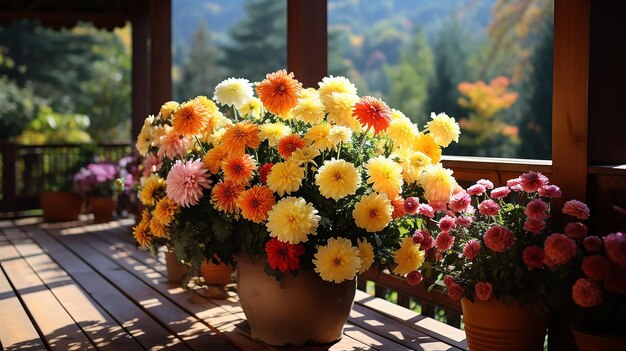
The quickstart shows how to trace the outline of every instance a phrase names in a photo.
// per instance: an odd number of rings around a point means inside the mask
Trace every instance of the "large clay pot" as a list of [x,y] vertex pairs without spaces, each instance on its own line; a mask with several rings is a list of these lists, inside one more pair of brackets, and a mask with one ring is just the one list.
[[73,221],[78,220],[82,205],[83,198],[78,194],[73,192],[57,191],[43,191],[40,196],[40,205],[43,211],[43,219],[47,222],[52,222]]
[[116,206],[114,199],[110,197],[92,197],[89,199],[90,211],[94,216],[94,222],[107,222],[113,220],[113,212]]
[[232,282],[232,277],[233,269],[228,265],[224,263],[216,264],[210,261],[204,261],[201,266],[200,270],[206,284],[211,285],[219,285],[223,286]]
[[323,344],[335,341],[342,337],[344,325],[352,308],[356,289],[356,280],[346,281],[338,284],[324,281],[317,274],[307,271],[299,271],[296,277],[288,273],[279,281],[264,272],[265,261],[252,259],[246,256],[238,256],[237,287],[242,308],[249,323],[252,337],[270,345],[286,345],[301,346],[307,344]]
[[170,251],[166,251],[165,254],[167,275],[168,277],[168,282],[173,283],[181,283],[185,275],[189,271],[189,266],[181,263],[178,259],[175,253]]
[[542,351],[547,327],[547,315],[537,315],[531,305],[520,306],[515,300],[508,305],[501,301],[493,298],[486,302],[475,299],[473,303],[464,297],[461,301],[463,312],[467,342],[470,350],[475,351],[499,350],[516,351]]
[[626,350],[626,335],[617,335],[605,334],[589,331],[584,329],[578,324],[573,324],[571,328],[579,351],[594,351],[617,350]]

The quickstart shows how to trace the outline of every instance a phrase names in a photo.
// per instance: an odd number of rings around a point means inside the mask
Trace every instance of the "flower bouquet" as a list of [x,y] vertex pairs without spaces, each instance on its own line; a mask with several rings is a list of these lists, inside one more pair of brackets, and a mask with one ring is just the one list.
[[[458,139],[459,128],[455,120],[444,114],[434,115],[422,131],[401,112],[390,108],[381,100],[370,96],[358,97],[356,87],[345,77],[325,77],[316,89],[303,89],[292,73],[281,70],[267,75],[262,82],[254,84],[245,79],[230,78],[218,84],[212,100],[202,96],[183,103],[167,102],[157,115],[147,119],[137,141],[137,148],[146,158],[146,167],[153,173],[143,181],[140,198],[149,207],[144,224],[135,227],[135,236],[142,245],[150,245],[155,238],[168,237],[176,254],[194,266],[206,258],[239,265],[239,293],[254,336],[276,343],[283,343],[262,335],[259,325],[277,329],[275,321],[255,325],[245,300],[245,273],[258,268],[272,277],[267,287],[289,284],[290,279],[301,278],[319,281],[328,286],[347,286],[352,293],[340,330],[353,302],[356,275],[370,268],[388,269],[401,276],[417,274],[424,260],[424,250],[410,238],[413,230],[421,226],[422,218],[405,215],[419,205],[418,196],[430,202],[444,205],[457,185],[451,172],[440,165],[441,148]],[[298,296],[290,296],[296,305],[304,305]],[[315,324],[325,325],[318,319]]]

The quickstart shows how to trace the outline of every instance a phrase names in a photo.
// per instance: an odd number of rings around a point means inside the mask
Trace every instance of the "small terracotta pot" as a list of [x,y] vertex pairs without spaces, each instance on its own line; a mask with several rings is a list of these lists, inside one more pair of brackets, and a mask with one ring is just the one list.
[[617,350],[626,350],[626,335],[615,335],[598,333],[586,330],[579,324],[575,323],[570,327],[574,336],[579,351],[594,351]]
[[461,301],[463,312],[467,342],[470,350],[475,351],[499,350],[516,351],[542,351],[547,327],[547,315],[537,315],[533,310],[532,305],[521,306],[514,300],[508,305],[501,301],[493,298],[488,301],[481,301],[475,298],[473,303],[464,297]]
[[90,211],[94,216],[94,222],[107,222],[113,220],[113,212],[116,206],[114,199],[109,197],[91,197],[89,200],[90,207]]
[[232,282],[232,277],[233,269],[228,265],[224,263],[215,264],[210,261],[205,260],[202,264],[200,269],[203,277],[207,285],[224,285],[228,284]]
[[353,305],[356,288],[356,280],[345,281],[341,283],[326,282],[313,272],[300,270],[296,277],[288,273],[279,281],[265,273],[265,260],[255,261],[246,256],[238,256],[237,287],[241,305],[250,326],[252,338],[259,340],[270,345],[285,345],[300,346],[308,344],[326,344],[340,339],[343,334],[343,328]]
[[170,251],[166,251],[165,254],[167,275],[168,277],[168,282],[173,283],[181,283],[185,275],[189,271],[189,266],[181,263],[177,258],[176,254]]
[[40,194],[40,205],[43,211],[43,219],[47,222],[52,222],[73,221],[78,220],[82,205],[83,198],[78,194],[73,192],[57,191],[45,191]]

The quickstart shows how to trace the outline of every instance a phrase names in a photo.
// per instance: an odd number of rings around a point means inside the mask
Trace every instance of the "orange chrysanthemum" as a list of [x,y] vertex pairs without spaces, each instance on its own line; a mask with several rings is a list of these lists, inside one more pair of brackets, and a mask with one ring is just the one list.
[[182,104],[175,110],[172,122],[174,132],[184,136],[190,136],[201,133],[207,123],[208,117],[208,112],[204,104],[197,100],[192,100]]
[[237,206],[241,209],[242,216],[247,219],[256,223],[260,223],[266,220],[268,215],[268,212],[276,202],[272,191],[268,188],[264,186],[256,186],[243,192],[242,192],[236,202]]
[[236,184],[245,185],[249,184],[254,174],[253,173],[257,168],[255,161],[250,155],[246,154],[242,156],[237,156],[231,157],[223,161],[222,165],[222,169],[224,173],[224,179],[227,181],[231,181]]
[[228,156],[228,154],[224,147],[220,146],[217,146],[206,153],[202,160],[204,165],[209,171],[210,173],[214,174],[218,173],[221,167],[222,163]]
[[386,103],[379,99],[369,96],[364,96],[354,106],[352,115],[359,121],[361,125],[367,128],[373,128],[376,134],[387,129],[390,123],[392,117],[390,108],[388,107]]
[[233,213],[236,208],[236,201],[242,191],[245,188],[241,185],[236,184],[230,181],[223,181],[225,182],[220,182],[213,187],[211,197],[215,207],[219,210],[225,212]]
[[393,206],[392,219],[395,219],[403,217],[406,213],[404,209],[404,200],[401,196],[397,195],[394,199],[391,200],[391,205]]
[[304,147],[306,142],[299,136],[295,134],[292,134],[285,137],[281,138],[278,144],[277,149],[280,155],[285,159],[289,158],[293,152]]
[[291,109],[297,105],[300,92],[302,88],[302,84],[294,78],[294,73],[288,73],[283,69],[276,72],[267,74],[265,79],[259,84],[256,90],[260,99],[269,112],[281,116],[286,115]]
[[225,131],[221,139],[220,143],[231,156],[240,156],[244,154],[246,146],[254,149],[258,147],[260,143],[260,138],[259,136],[260,130],[258,126],[248,121],[244,121],[233,125],[227,126]]

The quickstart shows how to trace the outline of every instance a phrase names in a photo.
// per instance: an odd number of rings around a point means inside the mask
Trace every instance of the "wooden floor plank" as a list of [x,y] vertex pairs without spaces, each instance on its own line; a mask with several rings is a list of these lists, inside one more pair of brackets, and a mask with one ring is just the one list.
[[159,350],[163,349],[174,350],[190,350],[179,338],[174,336],[140,308],[130,301],[124,295],[79,258],[55,240],[41,231],[37,232],[33,227],[28,227],[29,236],[39,245],[44,248],[50,257],[61,267],[97,302],[145,348],[151,350]]
[[0,327],[0,343],[5,350],[16,350],[33,351],[46,350],[45,346],[32,322],[23,307],[8,281],[2,269],[0,269],[0,312]]

